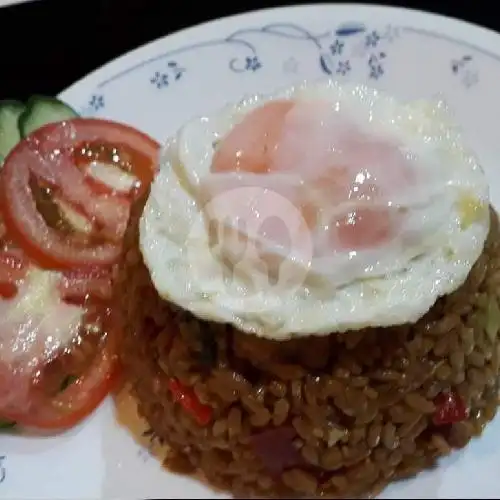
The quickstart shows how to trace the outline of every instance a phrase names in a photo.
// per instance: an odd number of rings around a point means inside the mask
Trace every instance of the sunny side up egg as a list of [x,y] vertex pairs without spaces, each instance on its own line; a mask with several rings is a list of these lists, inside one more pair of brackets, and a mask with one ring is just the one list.
[[256,96],[228,106],[213,115],[193,119],[168,140],[162,152],[160,169],[154,182],[140,222],[140,247],[158,294],[205,320],[232,323],[240,330],[279,340],[306,335],[322,335],[374,326],[381,327],[415,322],[440,298],[461,286],[481,252],[489,229],[489,191],[486,178],[473,153],[467,147],[444,102],[420,100],[406,103],[367,87],[328,81],[302,83],[267,96]]

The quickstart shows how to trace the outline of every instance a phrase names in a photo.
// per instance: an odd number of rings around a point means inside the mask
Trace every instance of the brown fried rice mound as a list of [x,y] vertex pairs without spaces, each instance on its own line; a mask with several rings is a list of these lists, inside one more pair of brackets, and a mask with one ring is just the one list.
[[377,494],[392,480],[409,477],[435,464],[438,458],[466,445],[473,436],[478,436],[496,413],[500,362],[500,281],[499,232],[497,215],[491,210],[491,229],[485,248],[464,285],[454,293],[439,300],[429,312],[415,324],[277,342],[245,334],[228,325],[203,321],[157,296],[138,248],[138,222],[145,199],[135,206],[126,239],[121,275],[117,290],[124,322],[123,364],[140,412],[150,426],[152,435],[170,447],[165,466],[177,472],[200,473],[213,486],[239,496],[266,497],[311,497],[350,498]]

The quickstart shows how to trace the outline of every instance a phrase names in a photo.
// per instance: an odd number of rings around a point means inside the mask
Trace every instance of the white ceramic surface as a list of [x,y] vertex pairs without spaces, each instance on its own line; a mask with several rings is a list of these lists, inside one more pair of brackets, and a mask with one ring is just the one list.
[[34,0],[0,0],[0,7],[5,7],[16,4],[23,3],[30,1],[36,1]]
[[[388,90],[403,97],[422,97],[442,93],[454,108],[469,140],[476,149],[491,181],[493,202],[500,207],[500,173],[497,163],[500,153],[499,126],[500,36],[493,32],[451,19],[409,10],[345,4],[313,6],[268,10],[220,20],[174,34],[129,53],[91,74],[62,93],[61,97],[85,114],[125,121],[162,140],[193,115],[210,111],[247,93],[266,91],[303,79],[330,75],[341,80],[355,80]],[[0,499],[70,499],[221,498],[199,483],[164,472],[157,461],[115,420],[115,405],[109,400],[82,425],[61,436],[47,438],[7,435],[0,435]],[[390,486],[381,498],[497,498],[500,493],[500,416],[465,450],[442,461],[438,469],[420,474],[417,478]]]

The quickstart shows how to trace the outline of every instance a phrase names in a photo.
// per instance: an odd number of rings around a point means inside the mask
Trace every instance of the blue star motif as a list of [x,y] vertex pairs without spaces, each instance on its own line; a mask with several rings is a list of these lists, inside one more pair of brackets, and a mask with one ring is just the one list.
[[380,52],[378,55],[372,54],[368,60],[369,70],[370,68],[369,77],[372,79],[378,79],[384,74],[384,70],[382,60],[385,59],[386,55],[384,52]]
[[377,79],[381,77],[384,73],[384,69],[383,69],[382,65],[371,66],[369,77],[376,80]]
[[157,88],[160,89],[169,85],[169,81],[168,74],[164,73],[160,73],[159,71],[156,71],[150,81],[152,84],[156,85]]
[[336,71],[337,74],[345,75],[351,71],[351,65],[349,60],[344,60],[346,61],[339,61]]
[[336,39],[335,42],[330,45],[330,50],[332,55],[340,55],[342,54],[345,43],[341,41],[338,39]]
[[366,35],[365,40],[365,46],[368,47],[376,47],[381,38],[377,31],[373,30],[372,32]]
[[174,61],[169,61],[166,65],[166,69],[156,71],[150,79],[150,83],[154,85],[159,89],[165,88],[175,81],[178,81],[186,70],[178,65],[178,63]]
[[104,107],[105,104],[103,95],[94,94],[89,101],[89,106],[95,111],[96,111]]
[[254,57],[246,57],[245,60],[245,70],[250,71],[256,71],[262,67],[262,64],[256,56],[252,56]]

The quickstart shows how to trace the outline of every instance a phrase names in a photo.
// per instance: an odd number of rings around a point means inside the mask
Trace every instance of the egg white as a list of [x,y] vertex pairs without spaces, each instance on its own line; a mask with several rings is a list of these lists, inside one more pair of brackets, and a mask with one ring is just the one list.
[[[465,145],[459,128],[443,100],[400,102],[388,94],[362,86],[328,81],[306,82],[279,91],[270,96],[255,96],[226,107],[215,114],[194,119],[182,127],[176,135],[168,139],[161,153],[160,167],[140,221],[140,247],[154,285],[162,297],[175,303],[203,319],[234,324],[240,330],[283,341],[293,336],[318,335],[355,330],[370,326],[382,327],[414,322],[427,312],[439,297],[451,293],[463,284],[483,248],[489,229],[489,190],[485,176],[473,153]],[[287,262],[299,270],[290,286],[270,285],[263,270],[255,269],[250,284],[247,276],[228,275],[224,265],[210,249],[209,238],[197,192],[197,186],[210,169],[216,142],[220,140],[250,111],[269,101],[284,98],[298,100],[321,99],[331,102],[338,113],[346,113],[368,134],[382,138],[394,139],[415,155],[429,182],[425,190],[413,193],[411,199],[401,200],[411,209],[407,224],[412,225],[419,236],[410,247],[392,243],[390,247],[361,253],[354,267],[348,255],[338,256],[334,262],[334,280],[330,275],[323,280],[322,269],[332,269],[332,262],[301,267],[301,262]],[[464,223],[464,199],[475,209],[473,218]],[[287,210],[285,199],[282,210]]]

